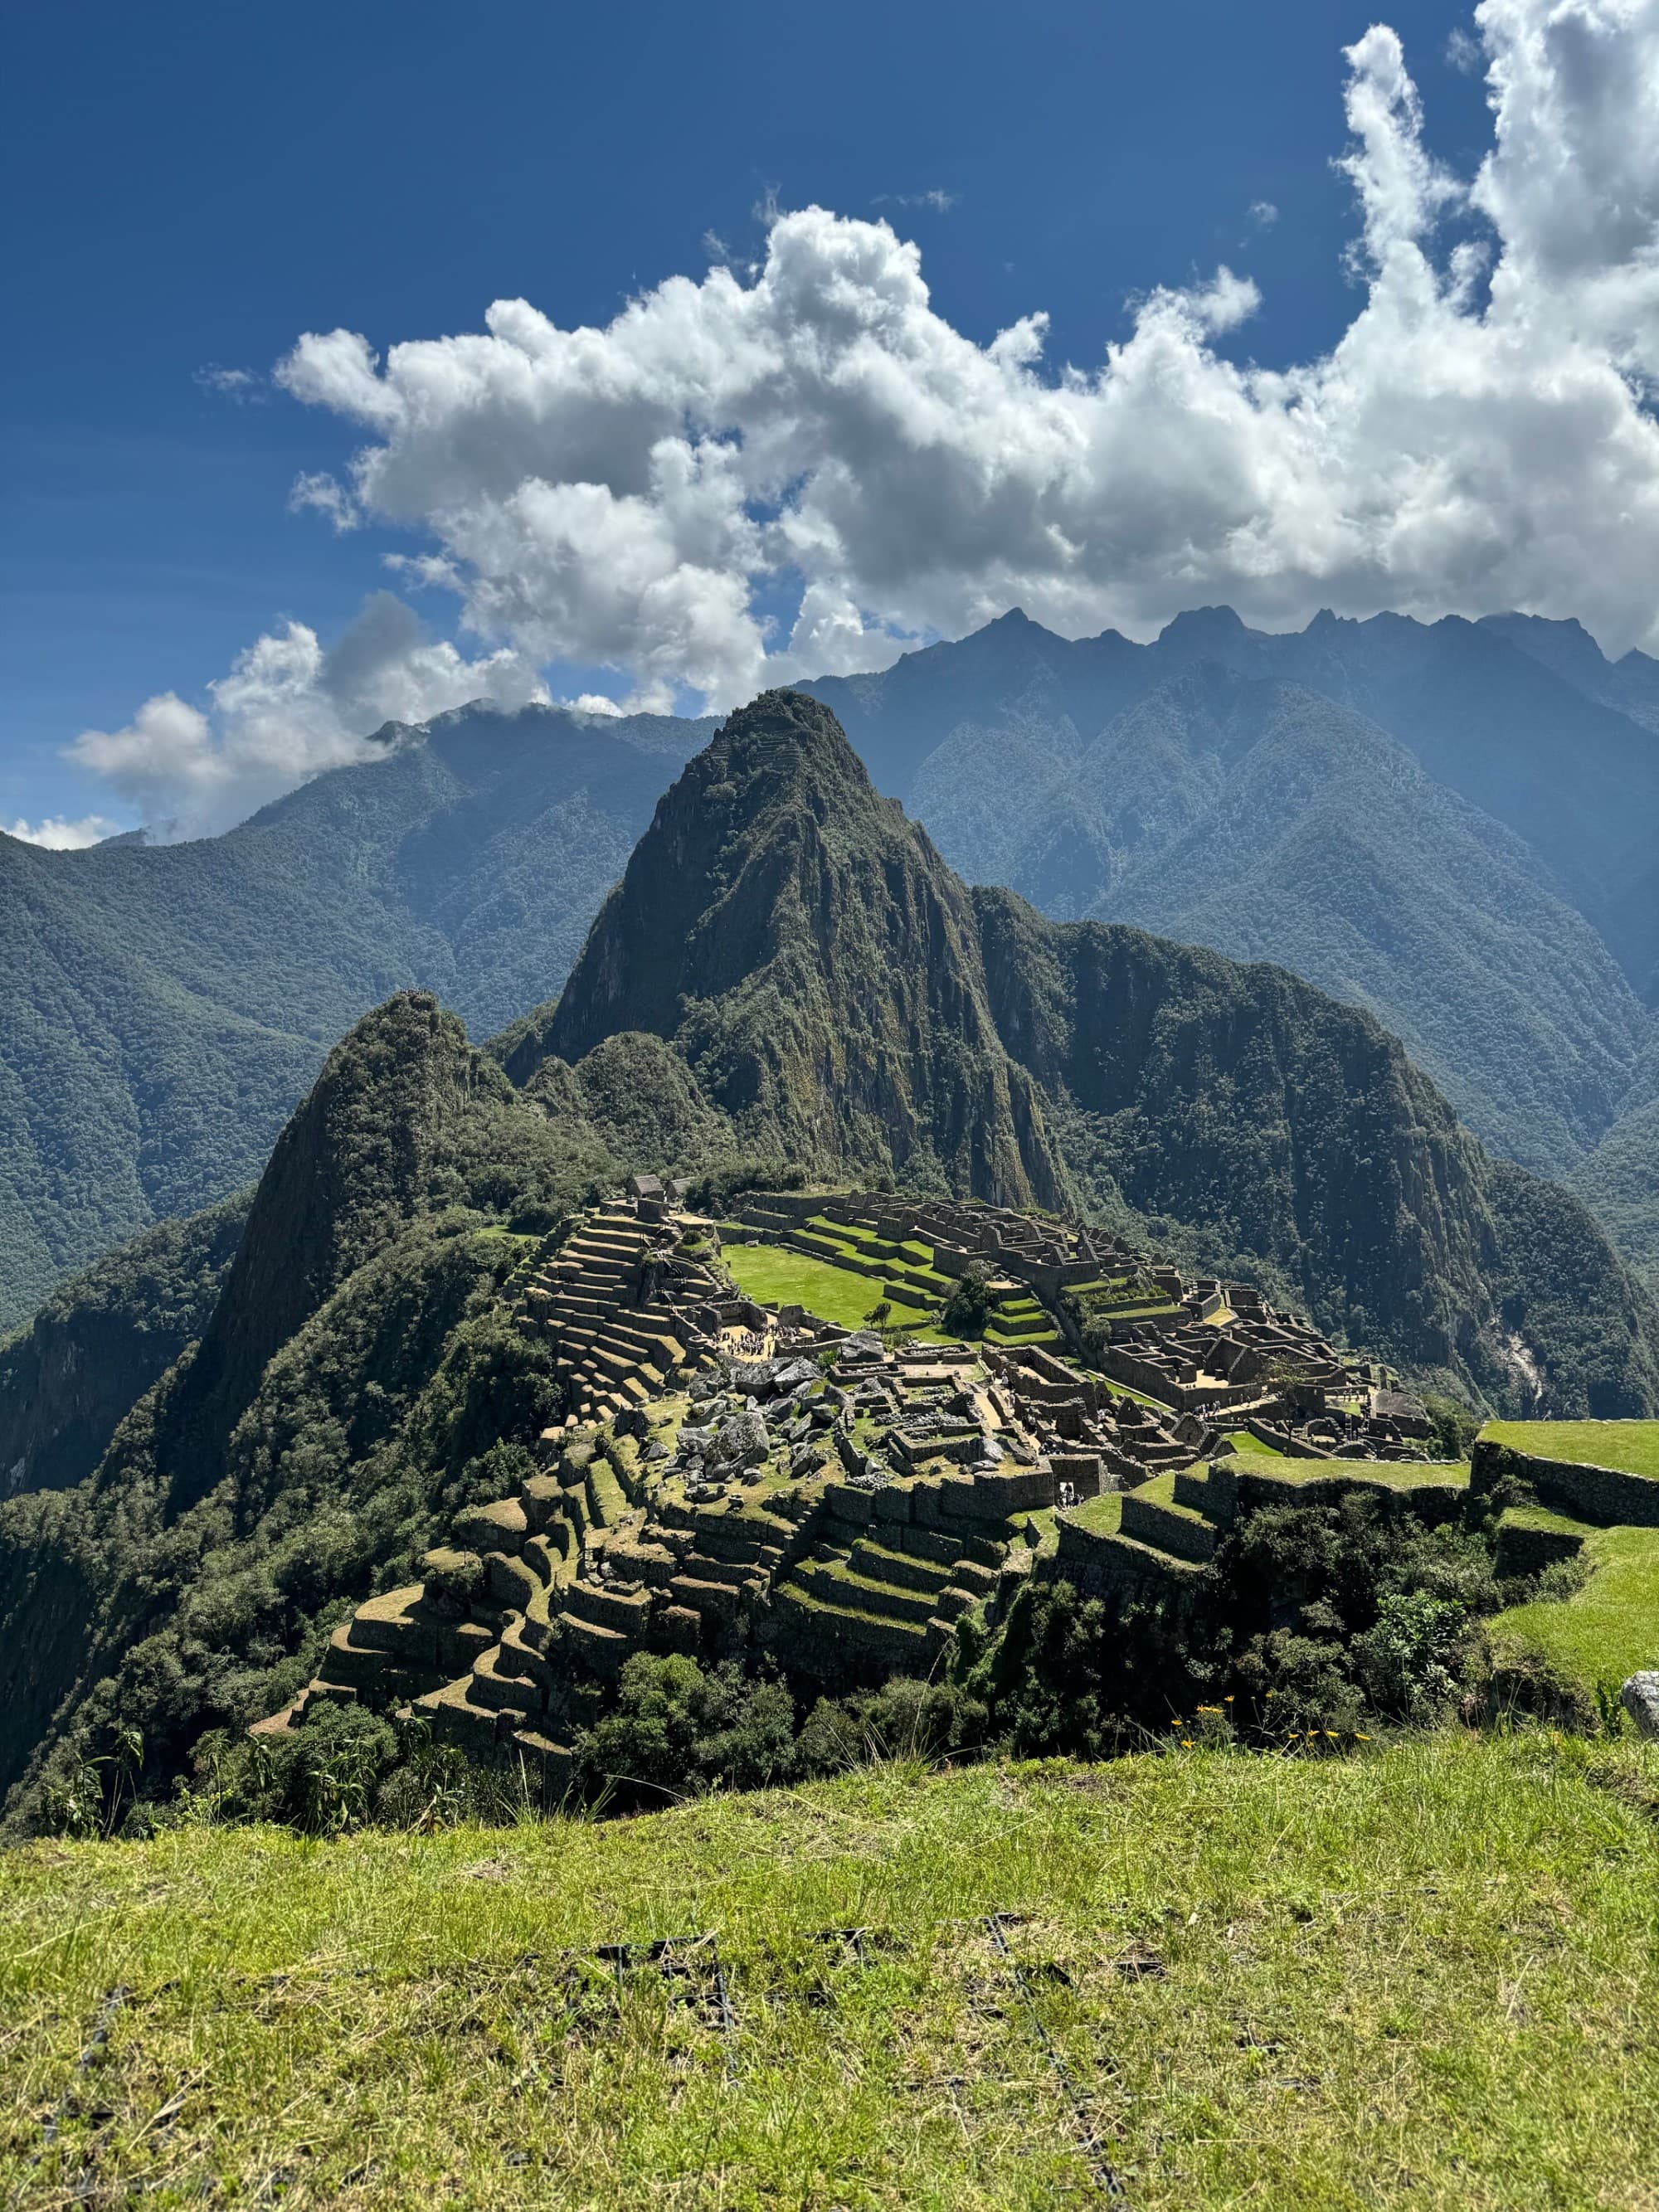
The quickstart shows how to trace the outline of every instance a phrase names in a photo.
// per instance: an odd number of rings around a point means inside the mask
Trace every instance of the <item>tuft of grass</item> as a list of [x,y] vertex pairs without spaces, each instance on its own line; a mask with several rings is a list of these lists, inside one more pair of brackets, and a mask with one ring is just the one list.
[[[1641,1746],[1585,1748],[1559,1737],[1443,1735],[1327,1760],[1178,1748],[1093,1769],[1060,1762],[935,1773],[900,1763],[792,1792],[704,1799],[647,1819],[306,1842],[267,1830],[173,1832],[143,1845],[31,1845],[0,1863],[0,2191],[28,2205],[226,2199],[348,2208],[454,2205],[1035,2208],[1092,2199],[1087,2131],[1144,2212],[1229,2207],[1651,2207],[1659,2160],[1659,1833],[1647,1817],[1659,1761]],[[719,1948],[688,1947],[675,1973],[585,1957],[602,1943],[712,1934]],[[981,1915],[1011,1911],[1006,1959]],[[1073,2107],[1044,2038],[1083,2101]]]
[[1659,1478],[1659,1420],[1493,1421],[1481,1429],[1480,1438],[1545,1459],[1603,1467],[1626,1473]]
[[1659,1666],[1659,1528],[1618,1527],[1587,1531],[1581,1557],[1592,1571],[1584,1585],[1565,1600],[1536,1601],[1498,1613],[1488,1625],[1495,1641],[1515,1640],[1542,1653],[1560,1674],[1593,1694],[1601,1685],[1619,1685],[1635,1670]]

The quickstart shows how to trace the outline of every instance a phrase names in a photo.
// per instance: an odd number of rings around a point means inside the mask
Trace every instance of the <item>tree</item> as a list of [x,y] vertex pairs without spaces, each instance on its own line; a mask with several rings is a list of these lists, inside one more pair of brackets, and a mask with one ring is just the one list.
[[989,1285],[981,1271],[971,1267],[954,1283],[941,1315],[941,1326],[952,1334],[965,1338],[977,1338],[982,1335],[991,1309]]

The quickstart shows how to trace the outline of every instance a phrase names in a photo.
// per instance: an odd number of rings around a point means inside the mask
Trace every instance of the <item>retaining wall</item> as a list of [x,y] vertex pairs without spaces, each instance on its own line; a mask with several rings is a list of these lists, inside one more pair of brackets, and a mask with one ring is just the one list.
[[1493,1441],[1477,1439],[1471,1453],[1471,1491],[1476,1494],[1486,1494],[1507,1476],[1525,1485],[1542,1504],[1602,1525],[1659,1526],[1659,1480],[1591,1464],[1559,1461],[1528,1454]]

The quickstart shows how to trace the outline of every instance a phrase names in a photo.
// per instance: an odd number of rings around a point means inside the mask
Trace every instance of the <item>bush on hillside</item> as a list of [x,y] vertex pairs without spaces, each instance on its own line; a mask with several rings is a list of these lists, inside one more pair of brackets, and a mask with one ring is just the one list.
[[749,1679],[734,1662],[706,1671],[690,1656],[637,1654],[625,1662],[614,1708],[577,1739],[575,1752],[578,1787],[586,1798],[622,1809],[647,1808],[716,1786],[756,1788],[788,1780],[795,1771],[793,1702],[781,1683]]
[[970,1267],[952,1285],[941,1314],[941,1325],[945,1331],[963,1338],[976,1339],[982,1335],[992,1308],[988,1281],[981,1271]]

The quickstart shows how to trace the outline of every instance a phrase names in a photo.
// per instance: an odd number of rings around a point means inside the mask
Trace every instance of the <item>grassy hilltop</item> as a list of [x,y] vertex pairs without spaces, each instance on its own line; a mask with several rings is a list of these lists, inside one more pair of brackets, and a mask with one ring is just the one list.
[[[1095,1768],[1056,1762],[936,1774],[890,1766],[791,1793],[713,1797],[647,1819],[307,1843],[268,1829],[182,1831],[138,1846],[35,1844],[3,1860],[1,2185],[12,2203],[188,2203],[208,2194],[297,2206],[1041,2206],[1104,2200],[1107,2164],[1135,2207],[1653,2207],[1659,2163],[1659,1753],[1533,1734],[1486,1741],[1455,1734],[1332,1757],[1247,1758],[1184,1747]],[[687,1949],[680,1976],[574,1956],[611,1942],[714,1934],[730,2022],[706,1950]],[[979,1915],[1011,1912],[1006,1958]],[[864,1928],[863,1948],[817,1932]]]

